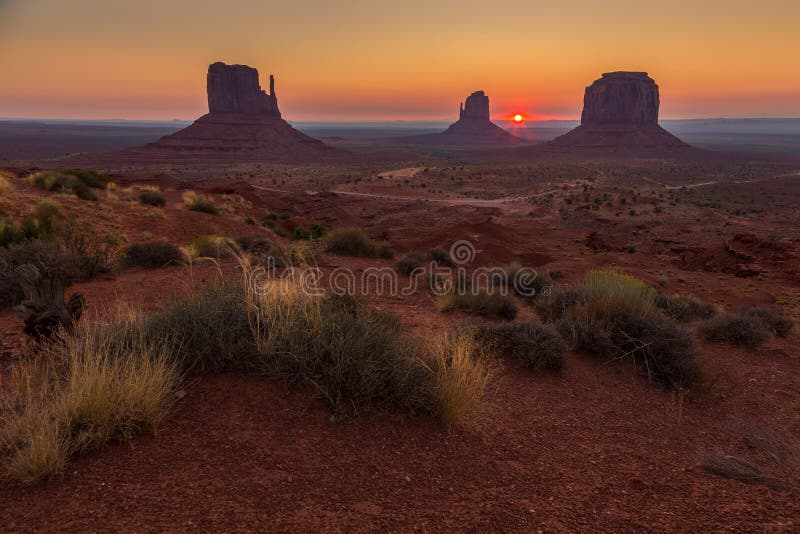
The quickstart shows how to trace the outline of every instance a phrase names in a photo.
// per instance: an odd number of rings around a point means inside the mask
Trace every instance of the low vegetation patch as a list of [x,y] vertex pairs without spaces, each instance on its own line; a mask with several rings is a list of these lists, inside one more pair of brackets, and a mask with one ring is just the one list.
[[219,214],[219,211],[215,204],[208,198],[204,196],[191,196],[186,201],[186,206],[188,210],[192,211],[205,213],[215,215]]
[[90,278],[98,273],[110,271],[115,261],[119,243],[119,239],[113,235],[99,236],[87,223],[74,218],[62,217],[58,203],[43,200],[32,213],[25,217],[20,226],[0,220],[0,307],[18,304],[23,295],[12,273],[17,266],[30,263],[34,265],[43,273],[58,274],[58,279],[67,284]]
[[7,194],[14,190],[13,184],[7,175],[2,171],[0,171],[0,194]]
[[544,319],[554,322],[559,331],[577,350],[613,361],[631,360],[638,371],[651,381],[668,389],[678,389],[686,386],[696,379],[698,372],[695,349],[691,332],[681,327],[672,319],[663,314],[656,306],[656,291],[642,281],[614,270],[601,270],[588,272],[582,283],[565,291],[557,292],[541,302],[538,308]]
[[791,319],[762,308],[750,307],[723,313],[705,322],[700,328],[700,332],[707,341],[724,342],[753,349],[769,340],[772,334],[782,337],[788,336],[794,326]]
[[326,251],[335,254],[350,256],[365,257],[377,257],[378,247],[373,240],[369,238],[363,230],[352,227],[349,228],[339,228],[332,231],[325,236]]
[[477,291],[468,290],[464,291],[456,291],[437,297],[436,306],[439,311],[444,312],[459,310],[491,318],[511,320],[516,318],[518,311],[516,303],[508,296],[498,292],[483,290]]
[[[27,386],[3,414],[0,444],[8,473],[28,483],[60,473],[71,456],[94,450],[111,441],[125,441],[142,432],[156,432],[183,374],[191,370],[241,370],[261,373],[308,386],[337,413],[375,408],[398,409],[434,414],[446,423],[462,422],[477,411],[490,371],[481,345],[463,332],[448,332],[424,344],[409,336],[395,316],[362,304],[351,297],[309,295],[299,279],[270,279],[258,288],[235,281],[220,282],[147,317],[81,327],[78,332],[63,335],[61,342],[41,347],[19,366],[19,383]],[[243,259],[243,281],[252,280],[249,264]]]
[[116,322],[110,325],[85,328],[75,335],[64,335],[61,342],[37,349],[46,353],[20,367],[22,388],[11,410],[3,414],[0,443],[6,458],[5,468],[10,475],[24,482],[33,482],[55,475],[62,471],[69,457],[97,449],[111,441],[126,441],[140,433],[156,431],[168,408],[180,375],[163,340],[146,339],[138,335],[127,336],[128,343],[119,343],[120,332],[136,331],[136,326],[123,322]]
[[43,171],[32,174],[28,179],[29,183],[50,192],[71,193],[83,200],[97,201],[97,196],[91,189],[104,189],[112,182],[111,178],[104,174],[96,171],[89,170],[71,169],[73,170],[49,171]]
[[60,205],[56,201],[46,200],[39,203],[31,213],[25,216],[19,225],[0,217],[0,247],[7,247],[27,241],[36,239],[45,240],[53,238],[63,218]]
[[321,225],[315,223],[309,228],[302,226],[297,226],[293,231],[291,237],[292,241],[301,240],[307,240],[318,239],[324,236],[326,232],[325,228]]
[[418,251],[411,251],[402,258],[396,263],[396,269],[400,272],[408,276],[410,276],[414,270],[423,268],[425,266],[426,258],[424,254]]
[[776,313],[764,308],[754,307],[740,308],[737,312],[745,316],[760,320],[769,331],[773,334],[783,338],[788,337],[793,328],[793,321],[787,316]]
[[713,304],[707,303],[693,296],[671,295],[660,294],[656,297],[655,302],[656,306],[664,312],[668,316],[680,322],[689,322],[700,319],[709,319],[716,314],[716,309]]
[[165,240],[156,241],[141,243],[137,243],[129,246],[123,251],[120,263],[123,268],[141,267],[148,268],[155,268],[162,267],[167,265],[183,263],[185,259],[181,249],[177,246]]
[[144,190],[139,193],[138,199],[141,204],[146,205],[157,207],[164,207],[166,204],[166,199],[160,192],[156,191],[148,190]]
[[200,236],[190,241],[187,247],[187,254],[191,259],[206,258],[211,258],[216,259],[229,257],[239,249],[235,241],[225,237],[217,236]]
[[520,323],[505,323],[481,326],[476,329],[474,334],[476,339],[484,345],[488,350],[521,362],[526,366],[535,370],[545,370],[560,373],[565,367],[566,361],[565,357],[566,345],[559,333],[551,326],[533,320],[528,322]]
[[521,297],[526,298],[532,298],[549,293],[552,289],[552,280],[548,274],[524,267],[520,262],[512,262],[511,264],[501,267],[507,287]]

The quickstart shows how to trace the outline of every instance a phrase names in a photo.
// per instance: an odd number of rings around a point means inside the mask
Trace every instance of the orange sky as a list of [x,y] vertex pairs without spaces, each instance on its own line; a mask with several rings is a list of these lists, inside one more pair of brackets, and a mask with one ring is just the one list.
[[661,2],[565,0],[541,2],[530,0],[394,0],[318,0],[282,1],[230,0],[219,2],[176,0],[0,0],[0,117],[172,119],[193,119],[206,111],[205,76],[207,65],[216,60],[254,65],[264,77],[275,72],[281,109],[288,120],[453,119],[461,99],[474,90],[484,89],[492,100],[492,116],[501,119],[517,111],[539,118],[579,118],[584,87],[603,72],[613,70],[647,70],[661,86],[662,118],[720,117],[800,117],[800,0],[765,0],[758,2],[707,0]]

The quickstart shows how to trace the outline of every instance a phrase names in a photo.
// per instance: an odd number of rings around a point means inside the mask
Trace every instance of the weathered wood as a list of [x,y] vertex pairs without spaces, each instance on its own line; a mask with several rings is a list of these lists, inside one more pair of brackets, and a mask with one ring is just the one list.
[[73,293],[65,304],[64,297],[64,278],[55,273],[43,273],[35,265],[25,264],[15,268],[13,272],[26,297],[24,301],[15,308],[17,315],[24,320],[25,326],[23,330],[26,334],[35,339],[51,338],[60,328],[71,329],[80,318],[86,306],[83,296],[79,293]]

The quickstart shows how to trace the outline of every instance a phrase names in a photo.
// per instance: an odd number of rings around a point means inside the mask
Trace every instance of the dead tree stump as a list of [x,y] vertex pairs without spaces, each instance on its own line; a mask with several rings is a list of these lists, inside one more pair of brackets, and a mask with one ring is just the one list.
[[17,315],[24,320],[25,325],[23,330],[26,335],[38,340],[50,338],[61,328],[68,330],[72,329],[81,316],[86,306],[84,298],[80,293],[73,293],[65,303],[64,298],[64,290],[65,282],[64,277],[56,273],[43,273],[36,266],[28,264],[18,266],[14,270],[14,274],[25,294],[25,300],[15,308]]

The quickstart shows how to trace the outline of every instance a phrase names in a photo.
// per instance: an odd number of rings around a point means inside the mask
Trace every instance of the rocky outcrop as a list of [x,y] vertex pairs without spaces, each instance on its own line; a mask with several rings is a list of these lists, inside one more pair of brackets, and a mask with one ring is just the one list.
[[471,146],[504,145],[515,144],[523,141],[519,138],[514,136],[490,121],[489,98],[483,91],[475,91],[459,107],[459,120],[451,125],[444,132],[433,134],[404,137],[397,140],[406,143],[415,144],[449,146]]
[[209,113],[234,113],[263,115],[281,118],[275,93],[274,76],[270,75],[270,94],[260,88],[258,71],[251,67],[243,65],[227,65],[220,62],[209,65],[207,76],[207,92]]
[[207,76],[207,90],[209,113],[199,118],[191,125],[144,147],[123,151],[126,156],[145,157],[153,161],[185,161],[194,163],[198,160],[226,161],[231,160],[282,161],[310,161],[322,159],[340,159],[348,154],[332,148],[318,140],[299,132],[282,119],[275,90],[275,79],[271,75],[269,79],[269,94],[260,87],[258,70],[244,65],[228,65],[219,62],[209,65]]
[[585,89],[584,104],[581,120],[582,125],[594,126],[611,124],[658,125],[659,97],[659,89],[654,80],[645,72],[614,72],[605,74]]
[[489,103],[489,99],[483,91],[475,91],[466,99],[465,103],[461,104],[459,116],[459,120],[470,119],[485,121],[490,121]]
[[560,150],[569,149],[582,149],[606,151],[672,150],[689,148],[688,145],[659,126],[658,119],[660,101],[658,84],[644,72],[620,72],[605,73],[586,88],[580,126],[548,143],[548,147]]

